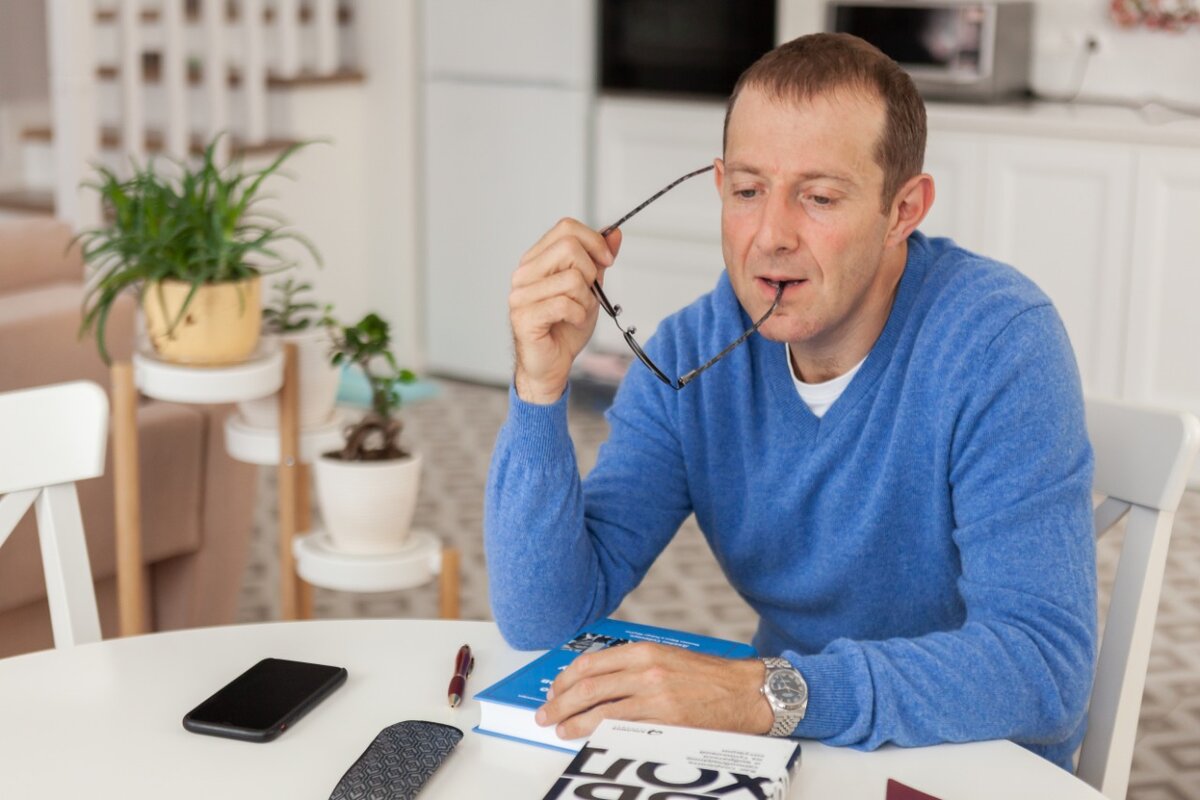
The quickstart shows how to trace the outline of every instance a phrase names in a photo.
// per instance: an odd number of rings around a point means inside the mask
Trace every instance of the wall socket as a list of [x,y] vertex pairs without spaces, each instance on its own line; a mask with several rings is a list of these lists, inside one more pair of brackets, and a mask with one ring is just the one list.
[[1097,55],[1108,50],[1108,41],[1105,35],[1097,32],[1084,30],[1068,32],[1065,37],[1071,48],[1077,51],[1087,51],[1093,55]]

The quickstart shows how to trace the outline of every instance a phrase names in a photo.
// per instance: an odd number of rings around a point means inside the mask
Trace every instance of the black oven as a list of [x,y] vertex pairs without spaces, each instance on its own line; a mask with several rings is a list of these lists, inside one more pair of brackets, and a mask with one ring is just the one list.
[[774,46],[776,33],[776,0],[600,0],[600,88],[607,91],[684,94],[727,98],[742,71]]

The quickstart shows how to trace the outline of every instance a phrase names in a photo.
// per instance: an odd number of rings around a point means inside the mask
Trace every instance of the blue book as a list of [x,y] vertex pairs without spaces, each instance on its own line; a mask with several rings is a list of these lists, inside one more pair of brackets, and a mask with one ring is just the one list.
[[558,648],[550,650],[520,669],[474,695],[480,703],[481,715],[476,732],[507,738],[571,752],[578,752],[588,739],[565,740],[558,738],[553,727],[539,727],[533,718],[537,710],[544,703],[547,690],[558,674],[579,655],[633,642],[651,642],[679,647],[704,654],[734,659],[753,658],[757,653],[751,645],[668,629],[604,618],[588,626]]

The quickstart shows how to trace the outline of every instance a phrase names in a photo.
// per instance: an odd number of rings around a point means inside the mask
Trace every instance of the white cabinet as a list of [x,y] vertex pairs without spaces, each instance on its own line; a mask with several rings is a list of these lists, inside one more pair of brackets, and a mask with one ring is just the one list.
[[512,377],[512,346],[507,301],[512,275],[522,254],[563,215],[582,217],[585,212],[585,186],[587,98],[583,93],[510,85],[484,85],[432,82],[426,86],[424,206],[425,210],[425,323],[427,364],[435,371],[457,377],[506,384]]
[[1083,142],[1009,135],[997,135],[931,128],[925,168],[935,179],[935,203],[920,230],[931,236],[949,236],[964,247],[1010,264],[1032,278],[1054,302],[1072,341],[1086,391],[1113,396],[1122,390],[1127,308],[1125,294],[1125,277],[1132,232],[1132,198],[1135,155],[1131,146],[1105,142]]
[[1112,143],[1079,142],[1000,136],[988,140],[984,162],[986,194],[982,204],[984,232],[982,253],[1015,266],[1031,278],[1049,295],[1063,320],[1074,348],[1086,391],[1112,396],[1120,392],[1126,319],[1125,282],[1132,231],[1131,206],[1134,160],[1131,147]]
[[950,238],[962,246],[977,252],[982,250],[982,219],[981,204],[985,195],[981,190],[984,177],[981,167],[985,147],[978,136],[952,132],[931,130],[928,135],[924,171],[933,176],[935,187],[935,201],[920,228],[925,235]]
[[424,76],[422,208],[424,225],[424,347],[429,370],[461,378],[505,384],[512,379],[512,348],[507,302],[513,272],[522,254],[561,217],[586,215],[595,0],[429,0],[422,5],[424,33]]
[[1200,360],[1197,356],[1200,326],[1200,148],[1146,148],[1139,154],[1137,170],[1136,212],[1129,286],[1130,325],[1127,340],[1124,393],[1131,398],[1168,406],[1187,408],[1200,415]]
[[594,0],[427,0],[422,7],[426,76],[439,79],[485,78],[498,82],[518,82],[585,89],[591,86],[594,67]]

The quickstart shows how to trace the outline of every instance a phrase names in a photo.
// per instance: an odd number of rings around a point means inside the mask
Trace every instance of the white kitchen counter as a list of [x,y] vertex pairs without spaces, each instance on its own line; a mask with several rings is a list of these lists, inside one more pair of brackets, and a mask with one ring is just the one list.
[[1128,108],[1077,103],[1027,102],[991,105],[979,105],[962,103],[930,102],[926,106],[930,128],[998,134],[1008,134],[1135,143],[1200,147],[1200,117],[1188,116],[1156,105],[1137,111]]

